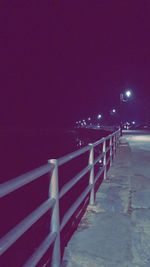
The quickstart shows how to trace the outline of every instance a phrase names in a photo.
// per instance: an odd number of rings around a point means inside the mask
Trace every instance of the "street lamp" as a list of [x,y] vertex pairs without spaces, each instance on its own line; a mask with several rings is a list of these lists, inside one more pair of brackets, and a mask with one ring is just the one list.
[[98,114],[97,118],[100,119],[102,118],[102,115],[100,114]]
[[125,92],[125,94],[128,98],[132,95],[130,90],[129,90]]
[[110,112],[111,115],[115,115],[116,113],[117,112],[115,108],[113,108]]
[[[128,89],[124,90],[121,94],[120,92],[120,109],[122,105],[121,104],[123,102],[129,102],[127,101],[131,100],[133,93],[132,95],[132,90],[130,89]],[[120,120],[121,134],[122,136],[122,132],[123,124]]]
[[125,102],[129,101],[131,99],[132,95],[132,91],[129,89],[126,90],[120,94],[120,101]]

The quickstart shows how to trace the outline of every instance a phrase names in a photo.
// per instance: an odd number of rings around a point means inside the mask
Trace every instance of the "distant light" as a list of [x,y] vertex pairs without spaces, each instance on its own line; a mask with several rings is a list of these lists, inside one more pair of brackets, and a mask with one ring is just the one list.
[[89,116],[88,120],[90,121],[91,119]]
[[114,116],[117,112],[115,108],[114,108],[110,110],[110,115]]
[[128,89],[125,93],[126,96],[129,97],[131,96],[131,91],[129,90]]
[[96,117],[99,119],[103,118],[102,117],[102,115],[100,114]]
[[76,125],[77,124],[80,122],[76,121]]
[[132,121],[132,124],[135,125],[135,121]]

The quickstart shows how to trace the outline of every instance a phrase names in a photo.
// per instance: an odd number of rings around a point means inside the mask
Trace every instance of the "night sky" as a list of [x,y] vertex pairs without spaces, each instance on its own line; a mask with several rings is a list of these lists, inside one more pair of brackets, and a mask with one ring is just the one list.
[[62,125],[102,113],[106,116],[111,108],[119,106],[119,94],[126,88],[131,88],[134,94],[133,99],[126,105],[126,120],[140,120],[150,117],[150,4],[149,0],[134,1],[130,0],[119,1],[107,0],[76,1],[72,0],[52,1],[2,0],[0,6],[0,40],[1,89],[0,112],[0,122],[3,127],[51,127],[57,125]]

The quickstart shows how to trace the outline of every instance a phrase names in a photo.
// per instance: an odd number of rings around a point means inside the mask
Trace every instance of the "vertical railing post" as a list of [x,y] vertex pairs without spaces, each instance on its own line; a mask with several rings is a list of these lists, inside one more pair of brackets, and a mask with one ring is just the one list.
[[117,130],[116,137],[116,146],[120,145],[119,144],[119,139],[122,135],[121,134],[121,130],[120,128],[118,132]]
[[54,165],[54,167],[51,178],[50,187],[49,193],[51,198],[54,198],[56,202],[53,211],[51,221],[51,232],[56,232],[57,234],[57,235],[54,246],[52,258],[52,267],[60,267],[61,258],[60,243],[60,227],[59,208],[59,194],[58,175],[58,162],[56,159],[52,159],[48,161],[48,162]]
[[104,153],[103,160],[104,174],[104,180],[106,180],[107,176],[106,172],[107,173],[106,159],[106,141],[104,138],[103,145],[103,155]]
[[116,134],[114,134],[113,137],[113,160],[115,158],[116,154]]
[[89,144],[90,148],[89,163],[89,165],[91,165],[90,175],[89,184],[92,185],[91,191],[90,194],[90,205],[94,205],[95,201],[95,197],[94,186],[94,149],[93,144]]
[[109,144],[110,148],[110,166],[112,166],[112,136],[110,136],[110,140]]

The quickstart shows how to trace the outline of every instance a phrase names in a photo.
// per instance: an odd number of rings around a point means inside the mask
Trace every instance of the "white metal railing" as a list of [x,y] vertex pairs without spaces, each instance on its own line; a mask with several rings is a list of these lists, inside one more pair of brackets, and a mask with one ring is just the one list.
[[[14,243],[50,209],[52,210],[52,214],[50,222],[50,230],[48,235],[34,252],[24,265],[24,267],[35,267],[53,243],[52,263],[51,264],[52,267],[60,267],[61,261],[61,251],[60,234],[72,216],[87,196],[90,194],[90,199],[89,201],[90,205],[94,205],[95,201],[95,185],[103,173],[103,179],[106,179],[108,164],[111,166],[116,153],[116,149],[120,135],[120,129],[112,134],[96,142],[76,151],[58,159],[54,159],[48,160],[48,164],[34,170],[2,184],[0,190],[0,197],[6,197],[14,191],[19,189],[44,175],[44,174],[49,173],[50,177],[49,198],[6,234],[0,241],[0,255],[4,254]],[[78,157],[89,151],[89,159],[86,167],[77,174],[59,190],[59,178],[58,171],[59,167]],[[65,213],[60,224],[60,210],[59,205],[61,198],[81,180],[89,171],[89,184],[71,206]],[[94,178],[94,166],[101,161],[102,163],[97,173]],[[95,148],[99,148],[99,155],[95,158],[94,156]]]

